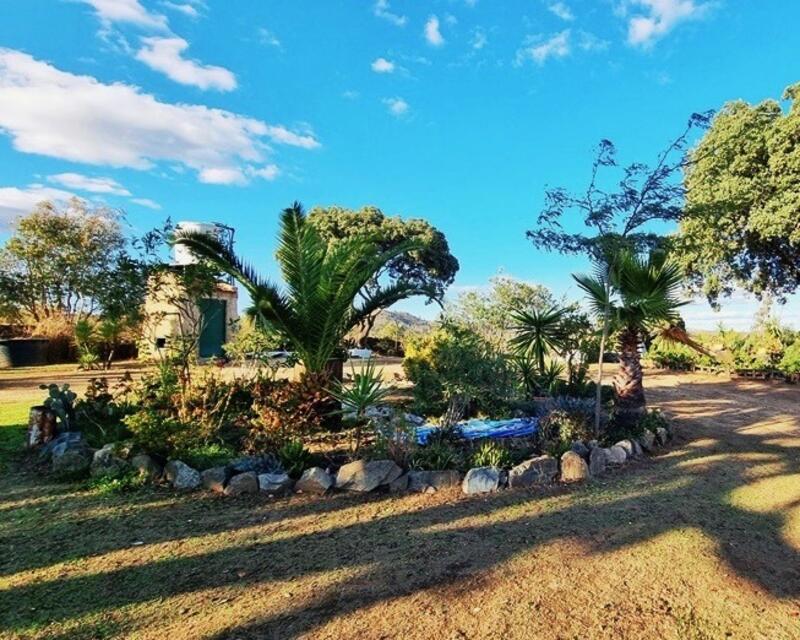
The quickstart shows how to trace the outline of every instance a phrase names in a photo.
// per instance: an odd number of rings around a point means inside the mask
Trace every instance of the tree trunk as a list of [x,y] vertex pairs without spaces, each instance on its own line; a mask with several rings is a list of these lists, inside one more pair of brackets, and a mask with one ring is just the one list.
[[596,383],[594,427],[594,433],[595,437],[599,438],[602,406],[602,392],[603,364],[605,353],[605,349],[609,331],[610,299],[610,280],[609,278],[610,268],[607,267],[605,277],[605,290],[606,302],[604,308],[602,329],[602,333],[599,347],[598,368]]
[[618,373],[613,380],[617,418],[623,425],[632,426],[639,420],[644,413],[646,404],[643,383],[643,373],[641,365],[639,349],[639,332],[631,328],[624,328],[621,333],[619,339],[620,361]]

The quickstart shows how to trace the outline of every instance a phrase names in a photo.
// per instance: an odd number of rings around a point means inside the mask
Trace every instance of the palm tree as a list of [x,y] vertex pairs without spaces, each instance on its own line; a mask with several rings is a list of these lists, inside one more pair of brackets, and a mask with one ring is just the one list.
[[522,355],[532,358],[536,364],[540,375],[545,374],[545,356],[552,350],[560,350],[564,338],[562,322],[568,309],[553,306],[545,310],[517,311],[512,317],[516,324],[515,328],[516,334],[510,341],[512,346]]
[[677,309],[688,303],[678,298],[682,282],[681,270],[677,264],[668,260],[662,252],[652,252],[646,259],[627,252],[621,252],[609,267],[604,265],[594,276],[574,275],[574,279],[586,293],[595,313],[600,316],[608,315],[610,331],[616,334],[620,359],[619,370],[613,381],[615,404],[619,419],[628,424],[635,423],[643,413],[646,405],[639,347],[646,338],[659,335],[668,340],[679,341],[701,350],[700,346],[689,338],[682,326]]
[[407,242],[382,252],[376,252],[373,240],[368,236],[343,239],[330,246],[308,221],[301,205],[296,202],[281,213],[276,256],[285,285],[285,290],[260,277],[251,266],[242,261],[217,239],[207,234],[194,232],[183,232],[176,235],[174,242],[187,246],[195,255],[236,279],[249,293],[253,305],[247,312],[265,326],[272,326],[282,333],[291,344],[308,373],[320,373],[325,371],[349,331],[372,314],[410,296],[433,294],[425,288],[400,281],[387,286],[374,286],[377,276],[391,260],[402,254],[421,248],[417,242]]

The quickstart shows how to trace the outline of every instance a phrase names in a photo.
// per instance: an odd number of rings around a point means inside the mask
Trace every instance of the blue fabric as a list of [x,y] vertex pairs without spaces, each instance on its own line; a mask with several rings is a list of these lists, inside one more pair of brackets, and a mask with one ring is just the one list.
[[[519,418],[504,420],[488,420],[474,419],[463,422],[457,424],[464,438],[471,440],[483,438],[493,438],[526,437],[535,434],[538,426],[537,418]],[[419,444],[425,444],[430,434],[440,427],[434,425],[426,424],[416,428],[417,440]]]

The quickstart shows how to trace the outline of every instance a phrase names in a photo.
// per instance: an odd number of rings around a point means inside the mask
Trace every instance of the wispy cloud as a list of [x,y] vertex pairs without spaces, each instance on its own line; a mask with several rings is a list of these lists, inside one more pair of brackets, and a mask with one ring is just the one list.
[[488,42],[488,37],[485,30],[480,27],[478,27],[474,30],[472,38],[470,42],[471,47],[476,50],[480,50],[484,48]]
[[433,15],[428,18],[428,19],[424,27],[424,35],[427,42],[431,45],[437,47],[444,45],[445,41],[440,30],[440,22],[437,16]]
[[126,23],[149,29],[162,30],[168,30],[168,21],[166,16],[148,11],[138,0],[81,0],[87,4],[93,7],[98,17],[106,28],[115,23]]
[[543,40],[541,36],[527,37],[523,46],[517,51],[515,64],[520,65],[522,64],[529,59],[539,65],[543,65],[549,58],[562,58],[568,56],[571,52],[570,37],[571,31],[568,29],[555,34]]
[[395,117],[401,117],[406,115],[410,109],[410,105],[401,97],[392,97],[390,98],[384,98],[382,101],[387,107],[388,112]]
[[705,14],[710,5],[706,3],[698,3],[693,0],[629,0],[621,6],[621,10],[628,20],[628,41],[631,45],[644,47],[651,46],[654,42],[668,33],[679,24],[686,21],[699,18]]
[[563,2],[556,2],[548,5],[548,10],[559,18],[565,21],[573,21],[575,17],[570,7]]
[[205,65],[195,60],[184,58],[183,54],[190,44],[180,37],[148,37],[142,39],[143,46],[136,54],[136,59],[144,63],[152,69],[163,73],[172,80],[182,84],[195,86],[204,89],[216,89],[222,91],[230,91],[238,87],[235,75],[229,70],[219,66]]
[[260,43],[267,46],[273,46],[271,47],[281,48],[281,42],[274,33],[265,27],[258,28],[258,38]]
[[238,176],[247,177],[247,170],[256,171],[264,167],[265,156],[269,151],[268,142],[308,149],[319,147],[320,143],[308,128],[298,131],[220,109],[213,109],[203,105],[173,104],[160,101],[136,87],[122,83],[105,84],[90,76],[69,74],[18,50],[0,49],[0,132],[10,137],[16,151],[43,155],[87,164],[148,170],[160,163],[181,166],[196,171],[201,180],[210,175],[218,184],[225,175],[234,184],[243,182]]
[[73,193],[55,188],[51,188],[40,184],[31,184],[24,188],[12,187],[0,187],[0,228],[5,227],[16,218],[32,211],[39,202],[50,201],[60,206],[65,204],[72,198],[77,196]]
[[162,208],[160,204],[151,199],[147,198],[132,198],[130,201],[141,206],[155,210],[159,210]]
[[199,19],[202,15],[200,9],[206,9],[205,3],[195,0],[191,2],[175,2],[168,0],[163,0],[159,3],[164,7],[193,19]]
[[92,177],[77,173],[67,172],[48,176],[48,181],[73,189],[92,193],[125,196],[131,196],[130,192],[115,180],[109,177]]
[[393,73],[395,70],[395,64],[392,62],[380,56],[371,63],[371,68],[373,72],[380,73]]
[[373,10],[374,15],[395,25],[402,27],[407,23],[407,16],[398,14],[391,11],[389,0],[376,0]]

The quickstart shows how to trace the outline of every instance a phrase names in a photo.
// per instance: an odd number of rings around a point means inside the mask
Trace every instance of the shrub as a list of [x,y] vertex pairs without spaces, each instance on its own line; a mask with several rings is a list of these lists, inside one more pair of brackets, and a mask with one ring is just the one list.
[[129,437],[130,433],[123,421],[125,417],[135,411],[135,407],[130,401],[130,376],[126,375],[111,390],[106,378],[91,378],[84,396],[75,405],[75,420],[76,424],[92,447],[99,448],[108,443],[122,440]]
[[480,444],[478,448],[473,453],[471,457],[471,464],[475,467],[489,466],[503,468],[511,467],[513,462],[511,453],[505,446],[495,441],[489,440]]
[[377,370],[371,358],[362,370],[357,373],[351,364],[352,382],[348,384],[337,381],[328,392],[341,403],[342,408],[336,412],[353,413],[355,418],[355,436],[354,451],[358,451],[361,445],[362,429],[365,413],[367,409],[378,404],[390,394],[391,390],[385,387],[383,381],[383,370]]
[[87,487],[96,491],[101,494],[113,494],[124,493],[139,490],[146,486],[148,482],[147,476],[140,474],[135,470],[130,469],[117,476],[109,475],[105,475],[92,478],[87,481]]
[[651,409],[646,412],[638,422],[638,426],[642,432],[648,430],[654,433],[656,432],[658,428],[665,428],[669,430],[670,424],[668,420],[659,409]]
[[418,447],[416,439],[416,430],[414,426],[406,422],[402,415],[395,415],[391,420],[375,422],[375,437],[369,453],[370,459],[390,459],[403,468],[408,467],[411,463],[412,458]]
[[593,438],[592,428],[594,405],[590,399],[581,399],[566,397],[558,397],[549,402],[548,412],[539,422],[539,429],[538,436],[543,450],[553,457],[559,457],[570,448],[572,442],[576,440],[587,441]]
[[198,470],[202,470],[225,465],[236,456],[235,450],[228,446],[217,443],[209,443],[189,446],[181,451],[176,451],[176,456],[190,466]]
[[278,449],[277,454],[279,460],[288,475],[293,478],[299,478],[305,469],[309,467],[312,459],[311,453],[305,448],[302,440],[298,439],[294,439],[286,442]]
[[439,470],[460,469],[463,465],[463,459],[462,452],[454,445],[446,441],[437,440],[433,440],[415,450],[411,457],[411,462],[410,466],[414,469],[423,470]]
[[191,427],[175,418],[150,408],[143,408],[124,419],[124,423],[130,431],[136,443],[149,453],[165,457],[169,457],[176,450],[188,450],[193,445]]
[[476,410],[494,414],[506,408],[511,386],[511,374],[506,360],[475,332],[468,328],[447,322],[424,334],[410,338],[406,346],[406,357],[403,365],[407,378],[415,384],[413,389],[415,410],[426,415],[439,415],[446,411],[445,423],[455,422]]
[[800,338],[787,347],[780,362],[779,366],[782,371],[787,374],[795,374],[800,373]]

